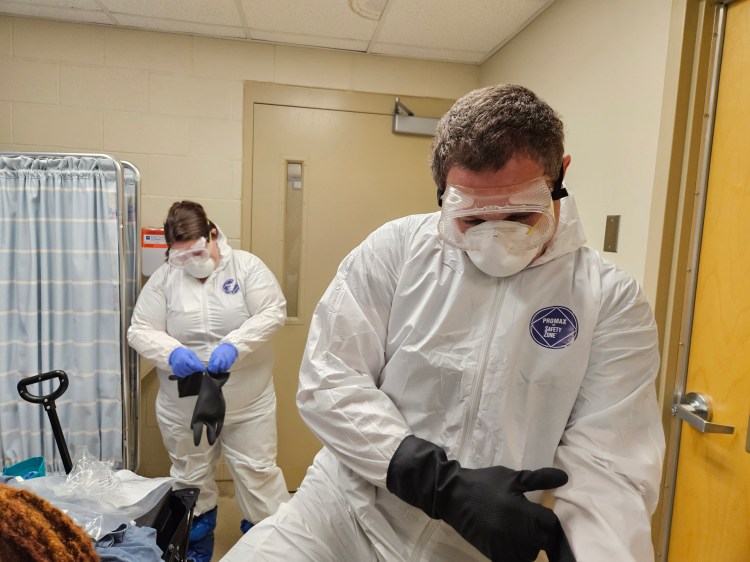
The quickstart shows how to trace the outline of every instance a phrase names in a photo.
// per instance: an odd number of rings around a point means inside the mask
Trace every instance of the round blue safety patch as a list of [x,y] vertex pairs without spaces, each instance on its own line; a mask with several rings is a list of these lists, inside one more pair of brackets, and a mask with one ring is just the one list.
[[228,294],[236,294],[239,290],[239,286],[237,282],[233,279],[228,279],[223,285],[223,291]]
[[535,313],[531,319],[529,328],[532,339],[541,346],[550,349],[558,349],[567,347],[573,343],[578,333],[578,322],[575,315],[569,308],[561,306],[553,306],[541,309]]

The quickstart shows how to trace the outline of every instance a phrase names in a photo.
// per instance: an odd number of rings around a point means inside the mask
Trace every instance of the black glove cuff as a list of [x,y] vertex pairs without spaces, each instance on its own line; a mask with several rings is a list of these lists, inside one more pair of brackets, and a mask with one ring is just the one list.
[[194,396],[198,395],[201,387],[203,372],[196,372],[186,377],[177,378],[178,394],[180,398]]
[[410,434],[403,440],[392,457],[388,468],[386,486],[388,490],[407,503],[420,509],[433,519],[440,519],[436,494],[437,484],[445,473],[459,467],[458,461],[448,461],[445,451],[439,446]]

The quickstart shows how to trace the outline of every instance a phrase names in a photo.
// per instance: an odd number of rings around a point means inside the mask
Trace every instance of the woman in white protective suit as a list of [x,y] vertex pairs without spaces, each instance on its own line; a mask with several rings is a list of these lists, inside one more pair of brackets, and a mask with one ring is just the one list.
[[[245,519],[240,523],[243,532],[276,511],[289,497],[284,477],[276,464],[276,399],[272,376],[272,352],[269,340],[285,323],[286,304],[277,280],[259,258],[247,252],[232,249],[217,226],[208,219],[202,205],[188,200],[172,204],[164,225],[168,258],[148,280],[137,301],[128,332],[128,341],[136,351],[156,366],[160,385],[156,403],[156,413],[164,444],[172,462],[171,475],[176,478],[176,488],[196,487],[200,489],[191,532],[188,559],[197,562],[209,562],[213,551],[217,491],[213,473],[223,452],[235,484],[236,499]],[[217,412],[217,403],[225,401],[225,411]],[[215,398],[223,392],[224,400]],[[205,425],[206,437],[200,435]]]
[[646,562],[653,560],[649,522],[658,499],[664,439],[654,385],[659,363],[656,328],[650,307],[635,279],[583,245],[585,240],[574,202],[562,182],[571,158],[563,153],[563,122],[547,104],[522,86],[500,85],[474,91],[461,98],[439,122],[430,159],[442,212],[407,217],[384,224],[346,257],[314,314],[301,369],[297,400],[303,419],[324,444],[293,499],[239,540],[223,561],[471,561],[532,562],[543,549],[551,562],[591,561]]

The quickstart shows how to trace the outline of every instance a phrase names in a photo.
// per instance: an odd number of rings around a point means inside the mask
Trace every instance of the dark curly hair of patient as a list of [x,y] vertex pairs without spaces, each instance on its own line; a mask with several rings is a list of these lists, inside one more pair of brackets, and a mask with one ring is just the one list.
[[96,562],[100,560],[94,548],[91,538],[67,515],[42,498],[27,490],[0,484],[0,562]]

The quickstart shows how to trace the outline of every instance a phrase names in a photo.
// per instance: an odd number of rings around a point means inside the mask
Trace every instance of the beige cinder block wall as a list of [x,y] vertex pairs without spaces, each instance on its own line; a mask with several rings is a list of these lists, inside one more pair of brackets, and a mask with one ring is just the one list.
[[566,148],[573,158],[568,177],[580,211],[590,247],[603,250],[605,220],[607,215],[621,215],[618,251],[604,255],[640,279],[653,305],[655,297],[658,261],[647,264],[649,249],[659,249],[664,214],[665,178],[657,174],[657,153],[661,131],[671,131],[674,121],[673,113],[677,77],[668,68],[670,29],[674,9],[686,0],[656,0],[642,1],[622,0],[557,0],[527,27],[480,67],[480,85],[502,82],[514,82],[526,85],[538,93],[560,112],[566,124]]
[[[248,80],[397,95],[456,98],[478,85],[478,66],[402,59],[320,49],[310,49],[99,26],[0,16],[0,151],[106,152],[133,163],[142,173],[142,225],[160,225],[172,201],[192,197],[204,204],[211,218],[221,226],[231,243],[239,248],[241,232],[242,125],[243,81]],[[154,402],[158,384],[148,365],[143,362],[140,473],[149,476],[167,474],[169,466],[154,416]],[[217,478],[231,478],[222,465]]]
[[[579,207],[591,247],[602,250],[606,215],[621,215],[618,252],[604,255],[636,276],[655,310],[662,342],[669,342],[672,327],[671,296],[662,270],[665,266],[678,276],[670,255],[662,255],[662,242],[671,246],[667,213],[677,214],[678,209],[668,207],[667,199],[672,163],[673,138],[679,139],[686,115],[686,95],[679,90],[685,84],[682,49],[699,3],[695,0],[607,0],[559,0],[480,67],[480,85],[504,81],[522,83],[534,89],[561,113],[567,127],[567,151],[573,156],[568,178]],[[662,371],[657,384],[658,397],[667,420],[673,393],[669,351],[663,348]],[[653,536],[657,545],[661,506],[654,517]]]
[[51,150],[108,152],[135,164],[143,172],[142,223],[147,226],[161,223],[170,203],[181,197],[199,197],[233,243],[239,243],[242,151],[242,89],[244,80],[401,95],[454,98],[477,86],[478,70],[474,65],[420,61],[320,49],[312,49],[61,22],[0,16],[0,150]]

